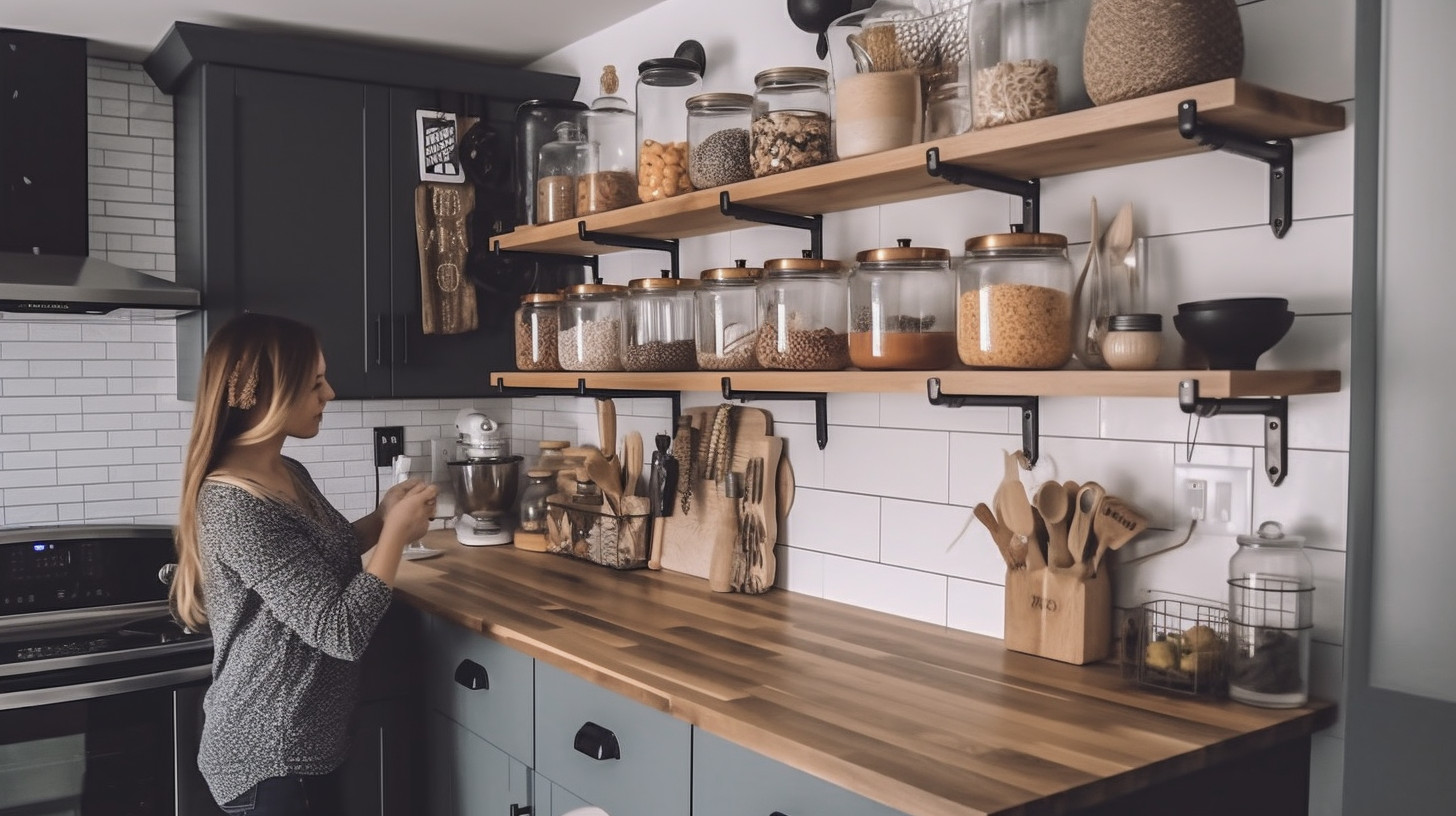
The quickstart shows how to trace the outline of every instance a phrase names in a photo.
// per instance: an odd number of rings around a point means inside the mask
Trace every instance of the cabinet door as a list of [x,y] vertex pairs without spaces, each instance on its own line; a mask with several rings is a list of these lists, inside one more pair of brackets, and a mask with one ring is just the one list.
[[343,788],[345,816],[407,816],[414,811],[412,803],[416,796],[414,773],[418,725],[407,698],[392,698],[361,703],[356,713],[354,733],[349,754],[340,770]]
[[533,812],[534,816],[560,816],[578,808],[588,807],[589,803],[538,773],[533,773],[534,808]]
[[772,812],[787,816],[904,816],[900,812],[872,801],[694,727],[693,733],[692,816],[767,816]]
[[532,805],[530,771],[525,765],[441,714],[432,711],[427,714],[426,775],[427,783],[425,796],[428,816],[508,816]]

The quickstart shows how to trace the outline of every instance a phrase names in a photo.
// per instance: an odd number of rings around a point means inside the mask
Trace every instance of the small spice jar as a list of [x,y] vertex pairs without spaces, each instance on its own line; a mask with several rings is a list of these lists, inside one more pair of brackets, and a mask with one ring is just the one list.
[[955,279],[949,268],[949,249],[911,246],[909,239],[901,239],[896,247],[867,250],[856,254],[856,265],[849,279],[849,361],[860,369],[937,369],[952,366],[957,352],[954,324]]
[[560,308],[560,331],[558,335],[558,355],[562,369],[569,371],[621,371],[622,300],[626,292],[626,287],[607,284],[577,284],[563,289],[564,298]]
[[697,365],[702,370],[749,370],[759,368],[754,347],[758,332],[757,287],[762,277],[763,269],[746,267],[746,261],[739,259],[734,267],[707,269],[700,274],[700,286],[695,295],[697,314]]
[[559,331],[559,308],[563,299],[559,293],[531,293],[522,296],[520,305],[515,313],[515,360],[518,371],[561,371],[557,347]]
[[1107,365],[1113,370],[1148,370],[1156,367],[1161,350],[1162,315],[1153,313],[1115,314],[1108,319],[1108,331],[1101,344],[1102,355]]
[[695,189],[702,190],[746,180],[754,177],[749,161],[749,129],[752,118],[753,96],[739,93],[707,93],[694,96],[687,100],[688,167],[691,184]]
[[687,127],[684,112],[687,100],[698,93],[702,84],[702,66],[690,59],[670,57],[646,60],[640,64],[637,86],[636,136],[638,147],[638,193],[641,201],[647,202],[691,192],[692,188],[687,172],[688,154]]
[[1005,369],[1058,369],[1071,360],[1071,344],[1073,269],[1068,257],[1066,237],[1058,234],[1013,232],[980,236],[966,241],[967,256],[958,273],[957,320],[957,347],[960,360],[969,366]]
[[572,218],[576,216],[577,178],[589,161],[591,143],[585,140],[582,129],[573,123],[565,122],[556,126],[557,139],[544,145],[541,149],[537,165],[535,223],[544,224]]
[[1238,550],[1229,562],[1229,615],[1228,674],[1230,698],[1251,705],[1274,708],[1299,707],[1308,701],[1314,584],[1312,564],[1302,548],[1302,537],[1285,535],[1281,525],[1268,520],[1260,525],[1255,535],[1237,535]]
[[770,260],[765,263],[764,277],[758,288],[757,297],[760,325],[755,347],[758,362],[764,369],[837,370],[849,365],[847,329],[848,317],[846,268],[840,261],[809,257]]
[[528,483],[522,491],[518,511],[518,532],[535,533],[545,533],[547,529],[547,499],[556,492],[555,471],[533,469],[526,472]]
[[580,169],[577,185],[576,215],[581,216],[612,210],[638,203],[636,176],[636,117],[626,100],[616,95],[619,82],[614,65],[604,66],[600,84],[601,94],[584,114],[586,136],[595,146],[587,166]]
[[752,169],[755,177],[762,177],[833,161],[829,107],[828,72],[822,69],[807,67],[782,67],[765,70],[756,75],[750,140]]
[[623,369],[629,371],[688,371],[697,369],[694,323],[695,317],[694,293],[699,281],[660,277],[636,279],[629,282],[624,308],[624,338],[622,350]]

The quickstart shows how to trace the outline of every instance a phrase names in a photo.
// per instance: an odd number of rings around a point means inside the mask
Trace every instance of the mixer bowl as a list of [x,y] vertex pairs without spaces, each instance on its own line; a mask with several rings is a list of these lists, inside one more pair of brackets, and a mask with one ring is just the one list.
[[487,518],[508,514],[514,510],[517,497],[520,464],[524,457],[517,455],[502,457],[448,462],[454,487],[457,507],[462,513],[479,518]]

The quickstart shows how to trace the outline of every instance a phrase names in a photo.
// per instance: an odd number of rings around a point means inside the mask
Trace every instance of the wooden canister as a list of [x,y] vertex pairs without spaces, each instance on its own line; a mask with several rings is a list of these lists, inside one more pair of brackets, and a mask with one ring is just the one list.
[[1090,13],[1083,52],[1084,79],[1089,97],[1098,105],[1134,98],[1241,75],[1245,44],[1236,0],[1094,0]]

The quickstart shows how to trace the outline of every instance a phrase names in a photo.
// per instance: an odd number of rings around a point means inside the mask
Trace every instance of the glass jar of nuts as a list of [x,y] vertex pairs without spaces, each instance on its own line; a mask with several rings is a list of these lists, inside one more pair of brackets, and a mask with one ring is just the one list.
[[562,369],[569,371],[621,371],[622,299],[627,291],[625,286],[606,284],[577,284],[563,289],[564,298],[560,308],[560,331],[558,335],[558,355]]
[[1071,359],[1071,347],[1073,268],[1068,258],[1066,237],[1058,234],[1013,232],[980,236],[966,241],[967,256],[958,273],[956,349],[962,362],[970,366],[1003,369],[1059,369]]
[[689,177],[694,189],[702,190],[754,178],[749,162],[749,132],[753,96],[739,93],[708,93],[694,96],[687,101],[687,120],[689,151]]
[[756,293],[763,269],[746,267],[746,261],[738,260],[735,266],[703,270],[700,277],[701,285],[696,294],[697,318],[697,363],[701,370],[749,370],[759,368],[755,351],[755,344],[759,328]]
[[623,369],[629,371],[688,371],[697,369],[694,325],[695,313],[694,293],[699,281],[673,278],[643,278],[630,281],[624,306],[624,340],[622,349]]
[[900,239],[897,246],[863,251],[857,254],[855,268],[849,279],[849,351],[851,364],[861,369],[937,369],[950,367],[955,361],[954,299],[955,281],[949,266],[950,253],[948,249],[910,246],[910,239]]
[[563,299],[559,293],[531,293],[522,296],[520,305],[515,315],[515,360],[518,371],[561,371],[557,347],[559,330],[559,307]]
[[765,264],[764,277],[758,288],[757,299],[760,322],[755,348],[758,361],[763,368],[805,370],[839,370],[849,365],[848,337],[847,271],[840,261],[809,257],[768,260]]
[[643,203],[691,192],[692,188],[688,174],[688,147],[685,111],[687,100],[701,91],[702,67],[691,59],[673,57],[647,60],[640,64],[637,85],[636,137],[638,148],[638,196]]
[[782,67],[762,71],[756,75],[750,143],[752,168],[756,178],[825,163],[833,160],[829,109],[828,72],[822,69],[807,67]]

